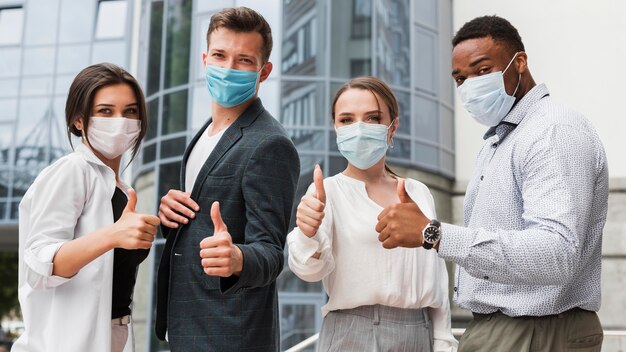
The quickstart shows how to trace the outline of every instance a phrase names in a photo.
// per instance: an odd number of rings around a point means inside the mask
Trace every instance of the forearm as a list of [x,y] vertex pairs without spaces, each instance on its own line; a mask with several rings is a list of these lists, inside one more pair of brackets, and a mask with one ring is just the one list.
[[68,278],[77,274],[81,269],[94,260],[114,247],[109,231],[109,227],[104,227],[84,236],[74,239],[63,244],[56,253],[53,259],[53,275]]
[[452,261],[461,266],[471,275],[477,278],[505,284],[552,285],[560,285],[569,281],[574,273],[575,258],[578,252],[575,243],[568,240],[572,235],[567,236],[552,229],[536,228],[520,231],[508,231],[504,230],[492,231],[465,228],[448,224],[442,224],[442,238],[439,249],[439,255],[446,260]]

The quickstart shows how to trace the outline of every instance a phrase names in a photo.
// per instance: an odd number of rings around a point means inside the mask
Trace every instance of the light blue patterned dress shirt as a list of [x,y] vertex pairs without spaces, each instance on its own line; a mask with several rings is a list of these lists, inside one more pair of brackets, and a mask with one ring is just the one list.
[[545,85],[537,85],[524,96],[498,126],[489,130],[485,136],[486,141],[478,156],[474,175],[466,191],[464,213],[465,227],[443,224],[439,255],[458,264],[454,293],[455,301],[462,307],[476,313],[491,313],[499,310],[509,316],[540,316],[558,314],[575,307],[597,312],[600,306],[602,230],[606,220],[608,196],[608,171],[604,149],[595,130],[587,119],[579,113],[556,102],[551,98]]

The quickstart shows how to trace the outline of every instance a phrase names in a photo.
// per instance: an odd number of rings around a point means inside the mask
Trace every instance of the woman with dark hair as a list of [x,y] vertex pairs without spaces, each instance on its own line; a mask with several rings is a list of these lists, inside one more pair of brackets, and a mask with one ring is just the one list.
[[297,207],[297,227],[288,235],[289,265],[292,271],[305,281],[322,281],[329,298],[328,303],[321,309],[324,316],[317,351],[456,351],[457,343],[451,333],[448,293],[448,278],[445,264],[434,252],[419,248],[400,248],[389,250],[381,247],[375,228],[378,216],[385,207],[410,198],[428,215],[434,216],[435,208],[433,198],[426,186],[416,180],[400,178],[385,165],[385,155],[399,124],[398,104],[390,88],[382,81],[374,77],[358,77],[343,85],[336,94],[332,106],[332,116],[337,135],[338,149],[348,161],[348,167],[341,173],[324,179],[319,165],[314,168],[314,181]]
[[12,351],[85,351],[100,352],[123,351],[125,346],[132,343],[128,337],[132,298],[138,266],[147,256],[160,222],[156,216],[135,213],[136,197],[135,191],[123,184],[119,176],[122,154],[132,148],[132,161],[147,130],[147,121],[144,95],[138,83],[128,72],[113,64],[98,64],[86,68],[77,75],[70,88],[65,111],[68,132],[83,138],[82,142],[72,153],[61,158],[42,171],[23,197],[19,210],[19,298],[26,329],[13,346]]

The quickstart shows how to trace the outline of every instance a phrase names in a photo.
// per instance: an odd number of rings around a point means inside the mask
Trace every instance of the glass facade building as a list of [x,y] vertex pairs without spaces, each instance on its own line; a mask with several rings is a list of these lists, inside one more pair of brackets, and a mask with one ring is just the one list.
[[[450,180],[454,174],[453,86],[448,71],[452,25],[451,2],[431,0],[276,0],[259,3],[254,1],[144,0],[142,8],[140,46],[144,55],[139,57],[139,76],[145,84],[151,128],[146,138],[141,155],[133,170],[139,198],[151,200],[155,210],[161,197],[171,188],[178,189],[182,155],[187,144],[210,115],[211,100],[207,91],[201,57],[206,48],[206,33],[211,15],[225,7],[248,6],[260,12],[273,27],[274,47],[270,60],[275,65],[270,78],[261,85],[260,96],[265,106],[285,127],[296,145],[301,158],[301,172],[297,200],[312,181],[312,171],[315,164],[320,164],[326,175],[333,175],[345,169],[346,161],[337,150],[330,112],[334,92],[350,78],[361,75],[376,75],[390,84],[399,100],[401,117],[399,130],[389,154],[389,162],[405,169],[420,170]],[[280,304],[281,348],[287,348],[318,332],[322,321],[320,310],[326,299],[321,283],[307,283],[297,278],[286,266],[278,281]],[[154,277],[165,239],[159,238],[152,256],[150,286],[155,287]],[[151,350],[167,349],[148,331],[148,344]],[[148,309],[147,324],[152,326],[152,309]],[[148,304],[154,304],[155,296],[151,295]]]

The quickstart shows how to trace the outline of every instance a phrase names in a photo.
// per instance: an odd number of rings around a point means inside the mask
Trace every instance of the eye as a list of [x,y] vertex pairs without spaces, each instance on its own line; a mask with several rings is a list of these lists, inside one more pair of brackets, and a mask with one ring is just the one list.
[[479,76],[480,75],[488,73],[491,71],[491,67],[480,67],[478,71]]
[[111,109],[107,108],[101,108],[97,110],[98,115],[99,114],[108,115],[112,113]]
[[242,58],[240,61],[247,64],[253,64],[253,61],[250,59],[246,58]]
[[366,122],[371,123],[380,123],[381,119],[382,119],[381,116],[377,115],[371,115],[367,117],[366,118]]
[[457,87],[463,84],[463,83],[465,79],[465,77],[459,76],[460,77],[455,77],[454,80],[456,84]]
[[137,115],[138,113],[138,112],[137,108],[129,108],[124,111],[124,116],[133,115]]
[[224,55],[220,53],[216,52],[215,52],[211,54],[212,57],[219,58],[224,58]]
[[344,117],[339,119],[339,123],[344,124],[348,124],[352,123],[352,118],[350,117]]

